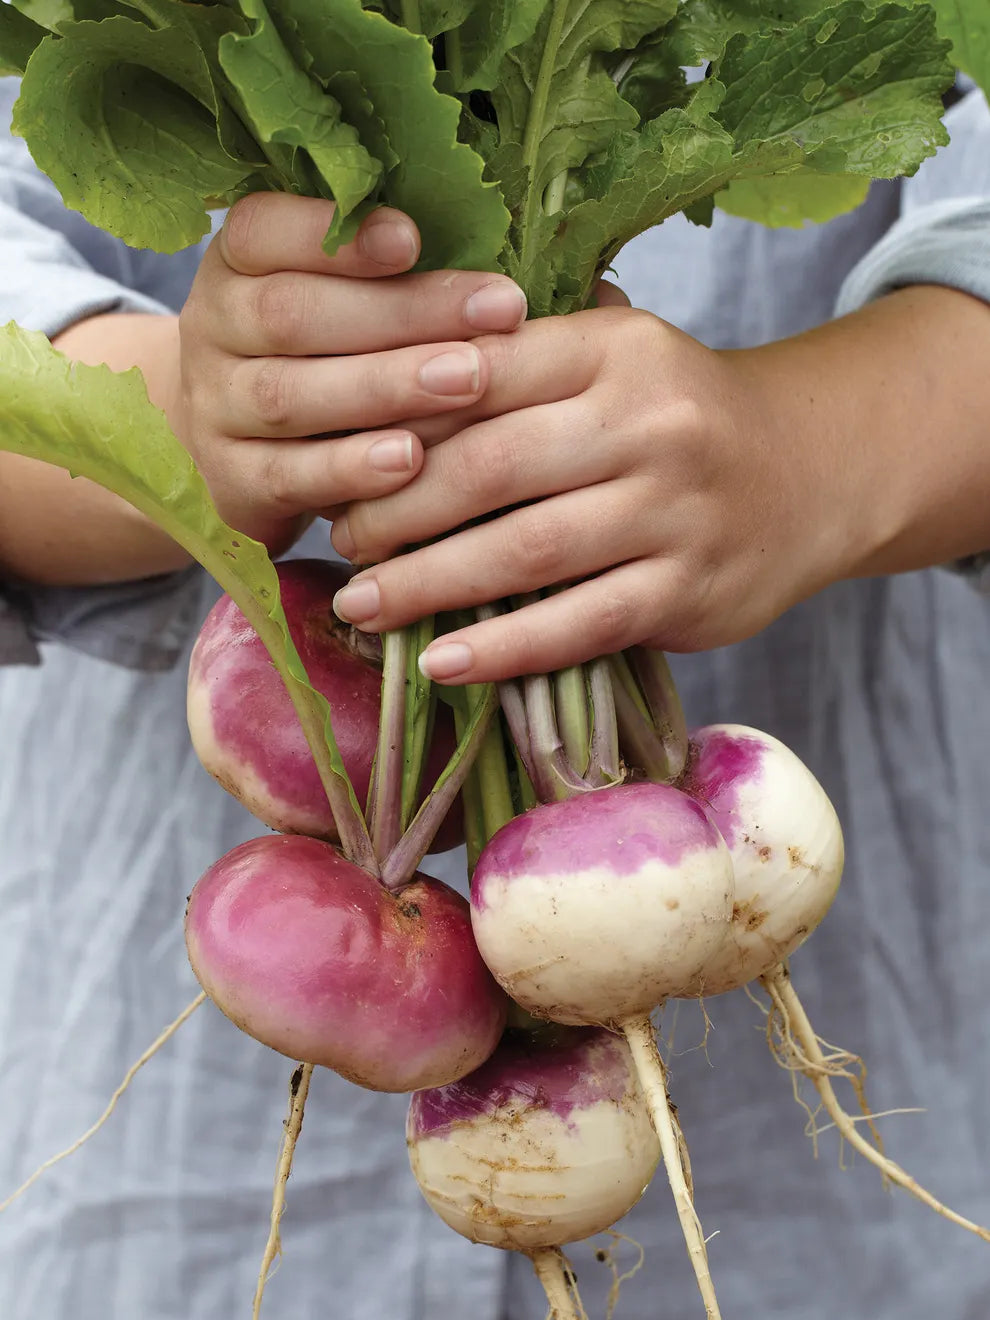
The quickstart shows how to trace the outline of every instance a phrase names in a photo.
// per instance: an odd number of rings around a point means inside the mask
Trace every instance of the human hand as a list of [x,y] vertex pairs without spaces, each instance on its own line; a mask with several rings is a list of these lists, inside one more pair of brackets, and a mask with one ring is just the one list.
[[179,366],[164,410],[197,463],[225,520],[279,552],[291,544],[309,516],[350,500],[379,498],[404,486],[422,467],[423,447],[407,420],[463,407],[480,397],[488,382],[488,360],[467,341],[481,332],[512,331],[525,316],[525,300],[516,286],[504,276],[469,272],[407,273],[418,257],[419,235],[410,218],[384,207],[367,218],[354,241],[331,258],[320,247],[332,215],[332,203],[264,192],[238,202],[206,253],[179,321]]
[[[424,616],[552,587],[562,588],[514,612],[447,634],[424,652],[423,669],[439,681],[472,682],[558,668],[637,644],[689,651],[720,646],[754,634],[792,604],[844,571],[850,551],[849,530],[841,515],[853,495],[833,446],[811,443],[793,423],[791,401],[781,404],[779,371],[763,372],[752,354],[714,352],[649,313],[613,306],[525,324],[515,335],[476,340],[489,367],[490,385],[477,405],[417,425],[427,449],[421,474],[401,491],[352,504],[333,526],[332,541],[340,553],[360,564],[383,560],[355,577],[335,602],[340,616],[367,630],[384,631]],[[391,559],[404,546],[424,542],[499,510],[498,515]]]

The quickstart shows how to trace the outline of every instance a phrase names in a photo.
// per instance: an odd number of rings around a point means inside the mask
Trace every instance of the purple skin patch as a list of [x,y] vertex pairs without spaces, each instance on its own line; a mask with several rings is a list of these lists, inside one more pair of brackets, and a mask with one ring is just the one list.
[[497,1045],[504,1025],[507,1002],[485,966],[472,937],[468,906],[462,897],[441,882],[421,876],[395,894],[322,841],[295,835],[268,835],[239,845],[213,865],[195,886],[186,915],[186,944],[195,974],[218,1007],[248,1034],[286,1055],[333,1068],[356,1083],[399,1092],[447,1082],[480,1065]]
[[[337,834],[324,789],[289,695],[263,644],[235,604],[224,596],[208,615],[191,656],[189,682],[206,689],[211,731],[220,753],[219,763],[206,766],[234,796],[241,796],[240,766],[250,769],[267,791],[267,801],[245,803],[271,826],[336,840]],[[330,703],[334,736],[359,803],[366,803],[377,742],[381,687],[380,645],[377,637],[359,634],[337,620],[330,605],[334,594],[350,576],[342,565],[316,559],[288,561],[277,565],[281,597],[291,635],[313,685]],[[423,780],[430,787],[440,775],[457,742],[448,708],[440,707]],[[449,813],[431,851],[443,851],[463,841],[460,806]]]
[[410,1139],[449,1133],[455,1124],[486,1118],[500,1111],[547,1110],[566,1122],[575,1110],[584,1110],[601,1101],[622,1102],[632,1085],[628,1048],[619,1037],[600,1028],[557,1028],[538,1032],[508,1031],[490,1059],[470,1075],[446,1086],[417,1092],[411,1099],[407,1130]]
[[485,889],[489,877],[501,884],[521,876],[559,876],[600,867],[618,876],[638,874],[647,864],[659,862],[674,868],[690,853],[719,846],[719,834],[702,808],[690,797],[672,786],[639,782],[598,790],[565,801],[541,805],[510,821],[497,832],[480,856],[471,885],[472,904],[478,911],[486,908]]
[[699,729],[691,734],[689,763],[680,787],[704,806],[730,848],[737,843],[743,826],[738,817],[740,788],[744,785],[759,783],[767,747],[757,736],[733,733],[717,727]]
[[[268,789],[273,799],[302,810],[312,819],[325,821],[325,834],[335,834],[326,796],[291,700],[261,641],[235,604],[225,596],[212,610],[204,623],[191,660],[189,681],[208,686],[210,715],[216,742],[226,755],[250,767]],[[347,570],[326,560],[295,560],[277,565],[281,596],[291,635],[313,685],[332,705],[335,737],[359,801],[366,799],[377,735],[381,674],[374,663],[352,652],[347,642],[348,629],[335,618],[331,606],[333,595],[348,580]]]

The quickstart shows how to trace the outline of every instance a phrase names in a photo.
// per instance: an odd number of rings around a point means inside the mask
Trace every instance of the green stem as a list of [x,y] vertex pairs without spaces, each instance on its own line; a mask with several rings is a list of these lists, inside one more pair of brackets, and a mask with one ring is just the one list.
[[421,20],[419,0],[401,0],[402,25],[410,31],[417,33],[421,33]]
[[388,856],[397,843],[402,831],[401,813],[403,792],[404,740],[406,725],[406,694],[409,653],[411,649],[409,628],[385,634],[383,642],[383,672],[378,737],[368,808],[372,841],[376,857],[381,861]]
[[520,250],[520,267],[525,276],[530,264],[530,250],[543,201],[542,191],[537,188],[537,172],[551,86],[556,69],[559,47],[566,19],[569,0],[554,0],[542,58],[529,108],[523,142],[523,165],[528,177],[528,189],[522,221],[522,240]]
[[458,29],[452,29],[444,34],[444,51],[447,70],[454,88],[459,91],[463,90],[464,71],[461,35]]
[[591,727],[586,676],[583,665],[576,665],[557,672],[552,677],[555,714],[565,754],[577,773],[583,776],[587,774],[590,761]]
[[481,799],[486,841],[516,815],[502,729],[500,721],[494,721],[490,726],[480,748],[475,767]]
[[[498,721],[492,721],[498,710],[497,693],[492,685],[474,685],[468,689],[469,700],[473,697],[469,715],[458,723],[458,745],[435,787],[427,797],[409,828],[404,832],[384,862],[382,869],[382,882],[390,889],[401,888],[410,879],[429,847],[458,794],[464,787],[472,768],[477,766],[494,731],[502,739]],[[495,785],[484,780],[483,790],[489,792]],[[510,817],[514,814],[510,796]],[[500,792],[497,797],[499,807],[502,801]],[[483,803],[487,811],[487,798]]]
[[570,170],[565,169],[559,172],[551,181],[546,190],[543,201],[543,210],[545,215],[551,216],[563,211],[567,185]]
[[641,688],[668,762],[670,779],[674,781],[680,777],[686,764],[688,751],[688,736],[684,712],[668,662],[662,651],[638,646],[630,649],[628,656],[631,667]]
[[406,629],[409,636],[406,677],[405,726],[403,737],[403,760],[401,818],[401,828],[406,828],[416,812],[423,778],[423,772],[432,735],[436,706],[436,699],[431,682],[422,675],[417,660],[435,636],[435,618],[431,616]]
[[601,785],[619,783],[622,776],[616,708],[611,673],[607,659],[597,659],[589,663],[592,724],[590,765],[587,776],[591,782]]
[[669,783],[673,778],[664,748],[635,679],[624,656],[616,655],[609,658],[613,676],[613,693],[621,747],[628,764],[644,773],[652,782]]
[[547,675],[531,675],[524,679],[526,709],[530,732],[533,773],[533,786],[541,802],[563,800],[594,787],[577,773],[567,758],[558,728],[550,679]]

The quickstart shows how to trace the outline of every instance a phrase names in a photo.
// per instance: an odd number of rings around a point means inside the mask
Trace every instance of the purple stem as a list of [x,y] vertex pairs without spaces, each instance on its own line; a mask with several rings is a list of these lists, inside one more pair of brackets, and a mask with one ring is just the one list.
[[[533,782],[534,774],[530,732],[524,696],[520,683],[513,679],[497,682],[498,695],[510,734],[524,768]],[[497,617],[506,612],[499,605],[491,604],[477,607],[475,616],[481,621]]]
[[548,675],[531,675],[523,680],[527,713],[530,732],[533,767],[531,775],[534,788],[541,802],[562,800],[595,787],[576,772],[567,759],[557,726],[551,683]]
[[621,745],[627,762],[632,766],[642,771],[654,782],[667,783],[672,780],[666,753],[654,725],[645,708],[640,694],[635,689],[635,679],[622,655],[610,657],[613,673],[613,695]]
[[688,736],[684,713],[666,657],[662,651],[641,647],[633,647],[626,653],[645,698],[667,758],[670,780],[675,781],[682,775],[687,761],[688,749]]

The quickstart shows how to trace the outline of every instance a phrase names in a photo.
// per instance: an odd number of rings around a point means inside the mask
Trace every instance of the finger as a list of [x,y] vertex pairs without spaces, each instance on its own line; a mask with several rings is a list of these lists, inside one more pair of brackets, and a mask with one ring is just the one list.
[[[240,503],[249,513],[257,508],[259,494],[263,493],[277,521],[302,513],[322,509],[339,501],[368,498],[394,491],[414,477],[422,465],[423,450],[416,436],[406,430],[388,430],[330,440],[270,441],[264,439],[232,442],[233,453],[226,469],[226,489],[218,491],[226,507],[234,509],[234,525]],[[237,470],[237,491],[230,490],[230,473]]]
[[459,407],[480,395],[487,383],[487,364],[474,345],[465,343],[445,343],[346,357],[307,358],[275,357],[233,360],[217,428],[235,437],[286,438],[316,435],[323,432],[389,426],[399,417],[410,418],[443,409]]
[[625,292],[618,286],[602,278],[597,284],[594,291],[594,297],[596,308],[613,307],[631,307],[631,302]]
[[576,399],[555,406],[528,409],[484,422],[461,432],[427,452],[417,483],[388,497],[354,503],[336,520],[332,538],[337,551],[356,564],[383,560],[402,546],[430,540],[497,509],[602,483],[623,470],[625,453],[619,445],[602,443],[597,433],[589,434],[587,412]]
[[559,496],[510,512],[497,519],[462,530],[451,537],[384,562],[358,575],[333,603],[337,614],[345,621],[367,631],[382,632],[433,614],[472,606],[586,576],[632,557],[643,540],[638,518],[629,517],[629,492],[623,483],[610,483]]
[[439,683],[460,684],[493,681],[529,674],[547,673],[605,655],[614,654],[640,642],[652,630],[665,602],[666,593],[658,587],[658,565],[655,561],[639,560],[620,566],[512,612],[436,639],[419,658],[422,672]]
[[258,192],[240,200],[230,209],[217,239],[217,252],[230,269],[246,275],[262,275],[289,270],[372,278],[407,271],[418,258],[421,242],[414,222],[402,213],[390,208],[379,208],[364,220],[354,240],[340,249],[334,256],[327,256],[322,246],[335,212],[334,202],[281,193]]
[[518,327],[526,317],[526,300],[521,290],[509,278],[484,273],[439,271],[397,276],[387,281],[357,280],[329,275],[283,271],[251,279],[219,281],[208,312],[210,337],[227,351],[240,356],[357,354],[428,343],[469,339],[483,332],[510,332]]
[[561,401],[588,389],[600,371],[621,318],[643,314],[619,307],[527,321],[512,335],[489,335],[474,340],[489,366],[489,383],[483,397],[460,413],[434,417],[417,426],[417,431],[426,446],[437,444],[470,424],[526,407]]

